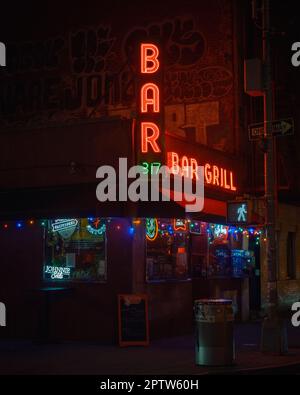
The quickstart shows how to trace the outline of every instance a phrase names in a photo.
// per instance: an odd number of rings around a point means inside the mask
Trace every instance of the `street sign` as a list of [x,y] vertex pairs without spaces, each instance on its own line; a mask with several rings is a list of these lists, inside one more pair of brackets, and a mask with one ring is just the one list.
[[[274,137],[282,137],[290,135],[294,135],[294,120],[291,118],[287,119],[285,119],[274,121],[272,123],[272,133]],[[264,135],[264,123],[260,123],[258,124],[254,124],[249,126],[248,131],[249,129],[249,137],[250,141],[256,141],[261,139]]]

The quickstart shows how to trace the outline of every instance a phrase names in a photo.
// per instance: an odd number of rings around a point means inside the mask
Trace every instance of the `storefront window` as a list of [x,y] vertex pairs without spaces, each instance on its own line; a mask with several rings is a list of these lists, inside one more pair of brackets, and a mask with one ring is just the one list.
[[46,221],[45,235],[44,264],[44,279],[52,281],[86,281],[105,282],[107,277],[106,244],[106,220],[99,218],[80,218],[78,219],[59,219]]
[[209,247],[209,251],[208,266],[207,276],[215,278],[224,277],[232,277],[232,268],[228,235],[228,227],[222,225],[208,224],[207,227],[207,231]]
[[146,273],[147,281],[185,280],[189,279],[189,236],[187,222],[184,220],[160,219],[149,218],[145,220],[146,234]]
[[253,274],[255,267],[255,259],[254,252],[250,248],[250,240],[253,238],[248,231],[240,228],[232,228],[222,225],[208,224],[207,229],[209,248],[209,252],[207,276],[214,278],[241,278],[250,276]]
[[190,233],[190,240],[191,268],[193,278],[239,278],[248,277],[253,275],[256,267],[255,254],[255,250],[259,244],[260,232],[253,229],[248,230],[244,229],[215,224],[203,223],[200,224],[200,231],[198,234]]
[[176,219],[161,219],[149,218],[145,220],[146,242],[147,249],[146,258],[146,276],[148,281],[179,280],[185,280],[191,277],[196,278],[241,278],[253,275],[255,268],[255,255],[251,245],[253,239],[257,241],[257,237],[246,230],[227,226],[196,221]]

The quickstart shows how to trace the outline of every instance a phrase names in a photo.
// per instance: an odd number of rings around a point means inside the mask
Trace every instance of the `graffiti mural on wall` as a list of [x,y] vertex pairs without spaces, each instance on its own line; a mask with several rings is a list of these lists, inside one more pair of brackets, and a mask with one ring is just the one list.
[[191,71],[187,71],[183,70],[179,71],[168,71],[166,74],[166,81],[165,97],[166,103],[170,103],[186,101],[201,101],[214,100],[226,96],[232,88],[232,75],[229,71],[222,67],[214,66],[203,68],[197,68]]
[[167,69],[173,66],[182,67],[189,67],[195,65],[204,55],[206,43],[204,37],[201,32],[197,29],[196,24],[193,18],[181,19],[183,18],[175,18],[177,19],[167,21],[157,24],[153,24],[145,28],[136,28],[130,32],[124,40],[123,49],[124,56],[133,67],[136,64],[138,43],[142,41],[145,42],[149,41],[158,42],[163,50],[163,64]]
[[[220,64],[217,58],[217,49],[214,54],[209,40],[193,17],[175,18],[146,26],[133,28],[121,38],[110,25],[102,25],[80,29],[71,32],[65,36],[53,38],[45,42],[13,44],[8,45],[7,67],[4,71],[0,70],[0,125],[9,126],[32,126],[48,124],[54,122],[67,121],[113,115],[132,116],[135,111],[135,103],[136,75],[139,64],[138,51],[140,41],[147,40],[159,43],[163,57],[162,61],[164,69],[164,100],[166,107],[166,127],[180,135],[180,122],[186,123],[194,119],[196,130],[196,141],[207,144],[206,127],[218,124],[222,114],[228,114],[229,120],[233,109],[231,94],[233,83],[231,57],[228,65]],[[207,119],[200,119],[190,115],[192,109],[199,112],[200,102],[210,110]],[[178,121],[174,120],[173,114],[176,109]]]

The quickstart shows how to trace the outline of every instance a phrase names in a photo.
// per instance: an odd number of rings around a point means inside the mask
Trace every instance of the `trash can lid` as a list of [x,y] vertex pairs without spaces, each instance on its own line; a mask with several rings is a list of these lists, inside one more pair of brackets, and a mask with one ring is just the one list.
[[197,300],[194,302],[195,304],[206,305],[232,305],[232,300],[226,299],[200,299],[202,300]]

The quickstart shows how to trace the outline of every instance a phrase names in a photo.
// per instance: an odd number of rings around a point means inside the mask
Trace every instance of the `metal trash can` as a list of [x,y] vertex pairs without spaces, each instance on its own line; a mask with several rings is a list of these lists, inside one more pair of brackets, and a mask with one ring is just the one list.
[[232,305],[232,300],[225,300],[207,299],[205,300],[197,300],[194,304],[194,310],[196,325],[196,342],[195,346],[196,350],[196,365],[207,366],[224,366],[233,365],[235,358],[235,351],[233,331],[234,327],[233,321],[234,321]]

